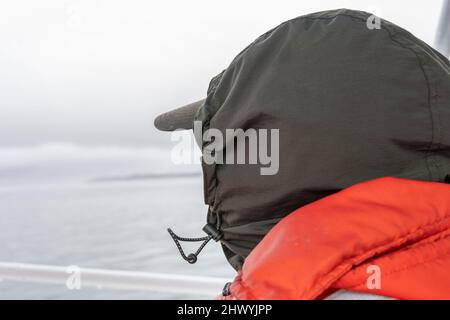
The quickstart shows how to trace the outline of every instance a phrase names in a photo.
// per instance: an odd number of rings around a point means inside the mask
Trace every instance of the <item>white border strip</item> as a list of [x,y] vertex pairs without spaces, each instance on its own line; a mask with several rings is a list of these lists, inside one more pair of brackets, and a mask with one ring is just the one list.
[[436,35],[435,45],[436,49],[442,53],[445,57],[450,57],[450,0],[444,0],[443,6],[439,23]]

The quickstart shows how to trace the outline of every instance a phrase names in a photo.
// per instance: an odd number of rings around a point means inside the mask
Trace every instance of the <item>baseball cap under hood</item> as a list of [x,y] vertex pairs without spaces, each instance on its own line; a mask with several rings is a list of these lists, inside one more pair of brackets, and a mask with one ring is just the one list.
[[203,164],[205,201],[210,207],[207,219],[209,224],[218,226],[223,234],[221,242],[228,260],[235,269],[240,269],[245,258],[271,228],[281,219],[296,209],[359,182],[386,176],[443,182],[450,173],[450,64],[448,60],[426,44],[392,23],[381,20],[381,29],[370,29],[367,25],[370,14],[358,11],[336,10],[307,15],[285,22],[261,36],[238,55],[229,67],[211,81],[206,99],[197,105],[188,117],[202,122],[203,130],[213,128],[225,133],[225,129],[279,129],[279,170],[277,175],[262,176],[257,165]]

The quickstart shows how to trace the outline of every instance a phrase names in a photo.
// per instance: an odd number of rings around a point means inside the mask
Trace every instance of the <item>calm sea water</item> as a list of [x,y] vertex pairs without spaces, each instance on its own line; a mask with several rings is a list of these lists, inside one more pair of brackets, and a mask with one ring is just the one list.
[[[56,265],[61,266],[76,265],[81,267],[216,276],[233,279],[234,272],[226,261],[217,243],[210,243],[205,249],[196,265],[190,265],[181,259],[175,246],[167,233],[166,228],[171,227],[179,234],[187,236],[202,236],[201,229],[205,223],[206,208],[203,203],[202,179],[197,166],[172,166],[167,150],[93,149],[59,145],[27,149],[5,149],[0,151],[0,261]],[[0,299],[147,299],[214,298],[201,296],[101,289],[83,289],[79,291],[70,291],[64,285],[31,284],[3,281],[0,284]],[[193,176],[138,179],[126,178],[144,174],[172,174],[188,172]],[[99,178],[108,180],[101,182],[95,180]],[[112,177],[122,177],[116,182]]]

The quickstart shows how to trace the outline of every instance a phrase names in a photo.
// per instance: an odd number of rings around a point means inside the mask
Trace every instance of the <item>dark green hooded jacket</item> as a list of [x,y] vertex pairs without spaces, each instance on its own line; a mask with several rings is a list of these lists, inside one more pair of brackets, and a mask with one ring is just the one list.
[[225,70],[211,81],[204,104],[195,118],[203,123],[203,131],[213,127],[220,130],[257,128],[279,129],[279,173],[271,176],[262,176],[258,165],[204,164],[205,202],[209,205],[208,222],[219,227],[223,234],[221,242],[228,260],[235,269],[240,269],[245,258],[264,236],[279,220],[298,208],[357,183],[380,177],[389,176],[432,181],[445,181],[450,174],[450,61],[432,48],[403,29],[385,20],[380,21],[380,29],[368,27],[371,14],[356,11],[338,10],[311,14],[288,21],[262,35],[239,54]]

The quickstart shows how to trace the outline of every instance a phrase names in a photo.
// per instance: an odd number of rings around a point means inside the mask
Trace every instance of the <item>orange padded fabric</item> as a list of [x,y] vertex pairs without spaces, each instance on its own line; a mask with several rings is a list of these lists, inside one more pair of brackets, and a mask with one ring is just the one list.
[[[319,299],[336,290],[343,289],[380,295],[401,299],[450,299],[450,185],[446,184],[393,178],[382,178],[354,186],[295,211],[276,225],[250,255],[232,285],[230,299]],[[380,288],[372,289],[367,286],[367,282],[372,273],[368,273],[368,267],[374,265],[379,268]]]

